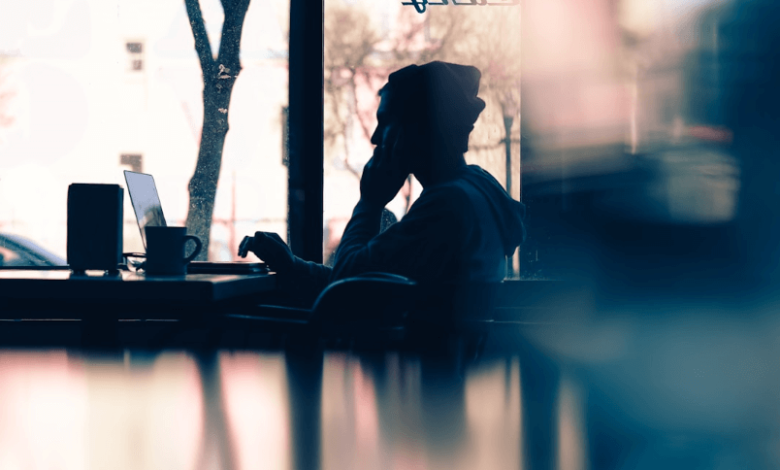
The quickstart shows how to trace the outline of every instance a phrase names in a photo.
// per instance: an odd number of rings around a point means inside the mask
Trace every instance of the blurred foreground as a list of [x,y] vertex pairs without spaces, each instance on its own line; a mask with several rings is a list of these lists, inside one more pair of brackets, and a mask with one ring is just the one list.
[[127,350],[111,356],[51,350],[0,352],[0,465],[4,468],[96,468],[243,469],[260,468],[385,469],[507,469],[530,468],[590,469],[745,469],[778,468],[780,374],[775,364],[780,323],[767,315],[747,321],[719,308],[690,309],[675,316],[641,315],[640,308],[622,308],[597,321],[575,324],[539,323],[493,335],[480,357],[467,356],[456,350],[423,355],[399,353],[363,354],[337,352],[309,355],[298,352],[146,353]]
[[596,280],[600,285],[616,279],[635,284],[684,281],[690,286],[697,281],[700,292],[719,292],[723,286],[738,285],[741,292],[771,288],[780,259],[777,192],[780,182],[780,103],[779,34],[774,26],[780,7],[776,2],[763,0],[741,1],[659,2],[653,6],[634,1],[622,2],[615,11],[598,7],[606,2],[584,2],[580,10],[562,0],[549,2],[529,1],[525,9],[522,153],[523,200],[528,206],[529,242],[523,245],[522,274],[527,278]]

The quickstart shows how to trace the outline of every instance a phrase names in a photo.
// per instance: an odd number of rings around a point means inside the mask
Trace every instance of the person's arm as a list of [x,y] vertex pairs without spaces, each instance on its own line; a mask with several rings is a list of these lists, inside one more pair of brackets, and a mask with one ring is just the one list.
[[285,291],[305,301],[306,304],[313,304],[317,297],[325,288],[330,283],[332,271],[331,267],[312,262],[306,261],[294,255],[294,260],[291,274],[280,276],[280,288]]
[[245,258],[250,251],[267,263],[270,269],[277,273],[278,290],[300,301],[303,305],[311,306],[319,294],[330,282],[332,268],[315,263],[306,261],[294,255],[287,245],[278,234],[269,232],[256,232],[254,237],[248,236],[243,239],[239,247],[238,255]]
[[[381,216],[383,208],[360,200],[356,206],[350,220],[345,229],[336,251],[332,280],[341,279],[352,275],[372,271],[365,255],[357,252],[366,248],[370,240],[379,234],[380,230]],[[361,264],[363,268],[358,268],[356,264]]]
[[346,228],[337,251],[331,281],[373,271],[387,272],[406,276],[416,280],[441,278],[451,269],[457,269],[460,247],[466,236],[464,232],[463,213],[468,207],[462,193],[454,188],[444,188],[424,192],[405,217],[379,235],[381,207],[361,201],[355,208],[352,218]]
[[461,192],[453,187],[427,188],[402,220],[379,235],[382,210],[395,196],[406,181],[409,173],[400,154],[407,147],[401,130],[396,135],[383,138],[383,143],[374,148],[374,154],[364,168],[360,183],[361,197],[346,228],[336,253],[331,281],[373,271],[388,272],[407,276],[416,279],[429,279],[438,274],[442,274],[448,265],[458,261],[453,246],[463,239],[462,233],[452,234],[461,230],[460,214],[464,207]]

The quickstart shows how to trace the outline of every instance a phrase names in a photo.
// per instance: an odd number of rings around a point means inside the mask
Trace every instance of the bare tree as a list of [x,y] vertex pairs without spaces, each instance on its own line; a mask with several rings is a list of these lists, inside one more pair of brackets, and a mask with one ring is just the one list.
[[[374,124],[374,114],[378,105],[378,97],[371,103],[361,103],[358,98],[359,89],[384,83],[391,72],[411,63],[423,63],[438,59],[443,60],[448,56],[454,38],[468,33],[463,27],[462,14],[444,12],[446,26],[442,37],[434,41],[427,41],[421,48],[419,39],[425,32],[429,25],[416,14],[407,9],[402,10],[399,23],[402,27],[390,38],[382,38],[375,28],[367,12],[359,7],[335,2],[326,2],[325,27],[325,75],[324,79],[325,107],[324,135],[326,148],[342,155],[344,168],[359,179],[361,174],[350,160],[350,144],[352,131],[357,129],[363,139],[370,140]],[[388,50],[382,50],[377,46],[385,40]]]
[[[344,167],[359,179],[360,175],[350,162],[350,134],[354,118],[361,119],[361,114],[357,96],[358,82],[358,74],[366,68],[370,56],[381,39],[373,27],[366,11],[357,8],[345,6],[338,2],[326,2],[326,9],[324,31],[324,99],[325,103],[324,132],[325,144],[331,151],[342,145]],[[364,135],[368,132],[364,127]]]
[[[372,103],[359,103],[357,90],[361,87],[382,85],[392,71],[413,63],[420,64],[438,60],[474,65],[482,71],[481,94],[488,104],[488,111],[505,109],[508,103],[519,101],[520,47],[519,10],[510,7],[462,8],[432,8],[424,15],[417,14],[414,9],[402,8],[397,21],[397,29],[384,38],[375,30],[367,12],[357,7],[334,1],[326,3],[325,44],[325,136],[327,148],[343,153],[346,169],[359,178],[361,173],[349,162],[349,135],[355,128],[369,141],[375,123],[373,115],[378,105],[378,98]],[[480,119],[473,134],[471,147],[473,160],[488,167],[503,168],[505,159],[503,148],[506,139],[502,112],[485,112]],[[343,150],[336,150],[343,145]]]
[[204,84],[203,93],[204,114],[198,157],[194,174],[189,183],[190,200],[186,222],[188,232],[199,237],[203,244],[203,248],[197,259],[207,259],[214,205],[221,165],[225,138],[229,128],[228,121],[228,111],[233,87],[241,68],[239,53],[243,25],[250,0],[221,0],[224,13],[219,49],[216,59],[213,55],[198,0],[184,0],[195,43],[195,48],[200,62]]

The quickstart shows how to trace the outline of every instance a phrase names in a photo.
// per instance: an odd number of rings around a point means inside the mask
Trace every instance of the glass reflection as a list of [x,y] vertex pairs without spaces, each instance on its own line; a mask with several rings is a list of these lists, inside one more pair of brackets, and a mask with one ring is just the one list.
[[[640,462],[646,468],[690,468],[690,462],[707,469],[719,461],[752,463],[744,468],[772,468],[777,409],[770,397],[777,386],[776,374],[758,358],[760,348],[777,349],[767,344],[740,347],[742,356],[732,350],[749,331],[731,327],[732,335],[680,334],[693,328],[678,321],[676,330],[662,323],[644,325],[654,339],[638,338],[634,347],[653,361],[636,352],[599,360],[568,358],[561,353],[553,363],[560,371],[545,384],[528,374],[541,368],[528,353],[491,356],[468,362],[458,355],[436,355],[322,353],[299,356],[290,353],[214,352],[149,354],[130,351],[113,355],[78,355],[65,351],[1,351],[0,361],[0,468],[56,468],[291,469],[488,469],[551,468],[570,470],[621,468]],[[532,386],[550,391],[547,402],[528,389]],[[716,340],[725,347],[717,348],[707,342]],[[554,437],[548,443],[544,433],[549,430]]]
[[517,358],[500,359],[473,366],[465,366],[455,357],[406,357],[394,354],[359,357],[341,354],[329,354],[325,356],[323,371],[322,425],[323,469],[363,469],[367,468],[416,469],[487,469],[520,468],[520,398],[519,363]]
[[291,468],[289,451],[290,447],[290,430],[287,391],[287,381],[284,356],[275,354],[237,353],[233,354],[220,354],[219,363],[226,420],[229,424],[236,469],[286,469]]
[[[390,469],[489,469],[520,468],[521,411],[519,362],[517,357],[499,358],[468,365],[454,357],[419,357],[396,354],[358,355],[331,352],[319,357],[322,373],[321,428],[308,425],[316,421],[291,421],[292,412],[293,383],[289,360],[284,354],[258,353],[141,353],[128,351],[114,355],[77,355],[64,351],[37,352],[0,352],[0,465],[4,468],[96,468],[251,469],[255,468]],[[312,451],[305,443],[319,435],[322,459],[312,467],[294,454]]]
[[192,359],[183,354],[168,354],[154,358],[116,357],[86,357],[74,356],[64,351],[47,352],[0,352],[0,437],[0,467],[40,469],[53,468],[75,469],[90,468],[155,468],[192,469],[195,464],[202,426],[201,403],[197,370]]

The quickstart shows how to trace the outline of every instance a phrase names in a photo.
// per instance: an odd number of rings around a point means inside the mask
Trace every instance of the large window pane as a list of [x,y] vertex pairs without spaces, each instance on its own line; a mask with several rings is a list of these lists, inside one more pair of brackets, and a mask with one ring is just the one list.
[[[325,49],[324,53],[325,119],[324,259],[331,258],[359,196],[359,180],[363,166],[373,154],[370,136],[376,125],[375,115],[379,100],[377,93],[391,72],[407,65],[439,60],[477,66],[482,72],[480,96],[487,104],[472,133],[466,161],[483,167],[505,185],[510,182],[512,195],[519,199],[519,129],[520,7],[510,2],[494,6],[428,5],[424,13],[419,14],[413,5],[403,5],[401,1],[378,2],[366,1],[325,0]],[[420,183],[411,180],[388,207],[400,220],[421,191]],[[505,144],[507,125],[511,135],[509,153]],[[507,159],[511,169],[507,178]]]
[[[154,175],[168,225],[183,225],[187,216],[189,180],[195,169],[203,116],[202,79],[184,2],[76,0],[55,2],[43,9],[29,3],[4,3],[0,10],[0,233],[20,236],[65,259],[66,247],[66,205],[68,184],[79,182],[124,184],[122,169],[130,169]],[[283,111],[287,104],[287,39],[289,0],[251,2],[244,24],[240,51],[243,68],[234,86],[229,113],[230,128],[225,142],[211,233],[210,260],[231,260],[242,236],[260,229],[286,233],[286,169],[283,163]],[[214,53],[218,50],[223,14],[219,0],[202,0],[201,8]],[[144,250],[131,205],[125,195],[124,251]]]

